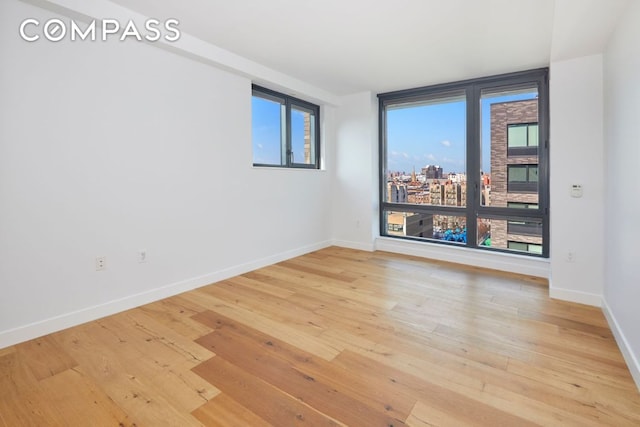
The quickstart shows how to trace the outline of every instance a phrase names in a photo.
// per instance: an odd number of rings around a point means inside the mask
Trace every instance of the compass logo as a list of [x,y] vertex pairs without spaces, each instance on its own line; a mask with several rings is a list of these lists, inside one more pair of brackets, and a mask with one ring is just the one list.
[[110,19],[94,20],[83,26],[72,20],[68,22],[55,18],[42,22],[33,18],[27,18],[20,24],[19,31],[21,38],[29,42],[34,42],[43,39],[53,42],[58,42],[66,38],[72,41],[80,40],[85,41],[105,41],[115,37],[122,41],[133,39],[140,41],[156,42],[162,39],[168,42],[174,42],[180,39],[179,21],[175,19],[169,19],[162,21],[155,19],[148,19],[141,25],[137,25],[132,19],[123,25],[117,19]]

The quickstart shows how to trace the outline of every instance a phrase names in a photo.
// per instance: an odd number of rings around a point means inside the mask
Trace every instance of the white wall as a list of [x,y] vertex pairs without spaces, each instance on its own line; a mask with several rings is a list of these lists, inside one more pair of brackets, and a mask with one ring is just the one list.
[[[0,5],[0,241],[0,347],[162,297],[329,244],[331,224],[329,204],[330,174],[325,171],[256,169],[251,166],[250,80],[139,42],[25,42],[18,36],[19,23],[28,16],[45,20],[55,16],[50,12],[15,0],[1,0]],[[96,273],[94,263],[96,255],[107,256],[107,269]],[[149,261],[137,263],[137,250],[146,249]]]
[[[552,62],[550,68],[550,217],[551,233],[550,244],[551,270],[550,293],[552,297],[600,306],[604,280],[604,186],[605,178],[603,158],[604,154],[603,139],[603,87],[602,54],[563,61]],[[574,184],[583,185],[583,198],[571,198],[570,187]],[[568,258],[569,251],[574,254],[572,262]]]
[[640,388],[640,265],[640,250],[637,245],[640,240],[640,191],[638,185],[638,173],[640,166],[640,137],[638,132],[640,121],[640,28],[640,2],[630,2],[629,7],[607,46],[604,57],[605,117],[606,158],[605,271],[604,308],[617,339],[636,382]]
[[333,217],[333,238],[336,245],[373,251],[374,236],[378,233],[378,149],[377,116],[377,97],[369,91],[340,98],[340,107],[336,109],[335,173],[332,191]]

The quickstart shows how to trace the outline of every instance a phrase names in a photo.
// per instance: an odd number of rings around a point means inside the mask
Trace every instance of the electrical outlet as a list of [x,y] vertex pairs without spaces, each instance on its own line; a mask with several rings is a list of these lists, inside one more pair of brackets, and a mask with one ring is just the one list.
[[106,257],[104,256],[97,256],[95,260],[95,267],[96,271],[106,270]]
[[141,263],[145,263],[147,260],[147,254],[146,250],[139,250],[138,253],[138,262]]
[[571,251],[568,251],[566,254],[566,261],[570,263],[573,263],[575,260],[575,252]]

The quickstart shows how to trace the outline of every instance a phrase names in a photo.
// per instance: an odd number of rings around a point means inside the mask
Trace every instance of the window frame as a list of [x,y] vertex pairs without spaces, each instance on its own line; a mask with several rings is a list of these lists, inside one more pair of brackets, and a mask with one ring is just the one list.
[[[304,100],[288,95],[254,84],[252,84],[252,98],[256,97],[280,103],[284,108],[284,117],[281,117],[281,156],[281,164],[260,163],[252,162],[254,167],[280,168],[301,169],[320,169],[320,106]],[[292,126],[291,113],[293,108],[311,113],[314,118],[311,128],[314,130],[311,143],[312,153],[311,163],[297,163],[293,157]]]
[[[385,215],[387,211],[399,212],[409,212],[456,216],[466,216],[467,236],[477,236],[478,228],[478,218],[499,220],[520,219],[538,220],[542,222],[542,254],[523,253],[503,248],[488,247],[478,244],[477,237],[469,238],[463,246],[472,249],[518,254],[535,257],[548,258],[550,242],[549,207],[549,68],[540,68],[532,70],[441,84],[378,94],[379,106],[378,112],[379,124],[379,200],[380,236],[436,244],[451,245],[452,243],[437,239],[421,239],[410,236],[393,236],[385,232]],[[467,107],[466,126],[466,165],[467,183],[466,206],[460,207],[424,204],[392,203],[386,201],[385,196],[387,177],[387,149],[386,114],[387,108],[399,104],[441,98],[452,92],[465,90]],[[525,209],[512,207],[483,206],[481,202],[482,192],[481,163],[482,153],[481,144],[482,124],[480,103],[483,91],[500,90],[509,91],[528,87],[536,87],[538,96],[538,145],[536,149],[538,160],[538,180],[537,185],[538,207]]]

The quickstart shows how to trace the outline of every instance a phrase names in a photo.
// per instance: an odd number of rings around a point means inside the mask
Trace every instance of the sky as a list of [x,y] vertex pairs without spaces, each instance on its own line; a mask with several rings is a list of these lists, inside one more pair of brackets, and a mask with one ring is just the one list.
[[[440,165],[445,173],[453,172],[466,173],[466,101],[462,98],[436,104],[414,105],[401,108],[389,109],[387,113],[387,167],[389,171],[411,173],[414,167],[418,174],[425,165]],[[281,103],[254,96],[252,102],[253,163],[280,164],[281,133],[280,129]],[[490,107],[492,103],[536,98],[536,92],[529,92],[483,98],[481,102],[482,137],[482,159],[481,170],[490,174]],[[303,145],[304,127],[303,116],[301,112],[292,109],[292,130],[294,157],[296,161],[304,159]]]
[[[453,172],[466,173],[466,100],[453,98],[443,102],[424,105],[409,105],[403,108],[387,109],[387,167],[389,171],[410,173],[415,169],[418,174],[425,165],[440,165],[445,173]],[[490,105],[494,103],[536,98],[536,92],[486,97],[481,100],[482,144],[482,159],[481,170],[490,174]]]
[[[252,129],[253,151],[253,163],[270,164],[281,164],[281,104],[273,101],[254,96],[252,98]],[[292,145],[294,157],[294,161],[302,163],[304,160],[304,113],[293,108],[291,112],[292,130]]]

